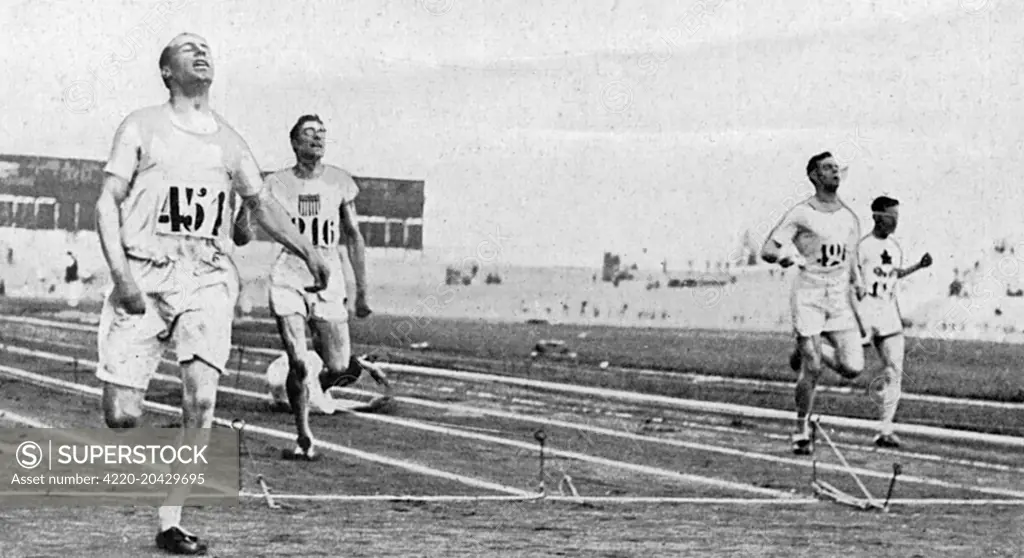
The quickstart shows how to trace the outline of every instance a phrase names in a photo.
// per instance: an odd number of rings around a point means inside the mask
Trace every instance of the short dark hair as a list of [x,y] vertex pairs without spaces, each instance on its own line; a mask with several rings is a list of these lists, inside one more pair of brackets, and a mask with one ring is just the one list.
[[876,198],[871,205],[871,210],[874,212],[883,212],[892,207],[898,206],[899,202],[895,199],[884,195]]
[[161,78],[165,86],[169,88],[169,79],[162,75],[162,70],[165,66],[169,66],[171,57],[173,53],[173,50],[169,44],[162,49],[158,63],[158,68],[161,74]]
[[291,140],[296,140],[304,125],[309,122],[316,122],[324,126],[324,124],[320,117],[315,114],[306,114],[299,117],[297,121],[292,128],[289,135]]
[[817,169],[819,162],[825,159],[832,157],[832,154],[828,151],[826,151],[813,156],[812,156],[807,163],[806,172],[808,174]]
[[163,77],[162,72],[163,67],[170,65],[175,49],[172,45],[179,37],[188,36],[203,38],[194,33],[185,31],[178,34],[162,49],[158,62],[158,69],[160,70],[162,79],[165,85],[168,89],[170,88],[169,79]]

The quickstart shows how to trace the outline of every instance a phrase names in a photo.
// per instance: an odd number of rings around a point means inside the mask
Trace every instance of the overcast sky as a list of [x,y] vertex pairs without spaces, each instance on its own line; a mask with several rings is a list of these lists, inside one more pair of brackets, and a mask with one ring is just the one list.
[[418,0],[366,2],[172,0],[161,12],[156,3],[136,0],[4,1],[0,87],[4,101],[0,146],[2,152],[105,159],[118,122],[130,111],[167,100],[156,69],[160,48],[181,30],[202,34],[213,47],[217,75],[212,91],[215,106],[247,139],[262,167],[273,170],[293,163],[286,132],[299,114],[316,111],[326,119],[331,140],[326,159],[356,174],[426,180],[425,244],[469,253],[490,234],[502,237],[501,255],[507,262],[598,266],[604,249],[637,257],[647,247],[649,265],[664,257],[677,269],[689,260],[726,259],[747,227],[765,233],[786,208],[785,199],[812,192],[802,169],[811,154],[830,149],[852,168],[841,192],[869,228],[870,199],[884,193],[904,201],[900,238],[912,259],[928,249],[942,265],[962,260],[996,234],[1017,234],[1021,227],[1024,94],[1021,84],[1021,7],[1011,0],[849,1],[729,0],[667,2],[663,0]]

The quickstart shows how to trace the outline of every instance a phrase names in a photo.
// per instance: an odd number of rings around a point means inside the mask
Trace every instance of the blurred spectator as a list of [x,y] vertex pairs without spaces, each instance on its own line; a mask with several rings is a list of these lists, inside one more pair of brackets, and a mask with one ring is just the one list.
[[959,278],[954,278],[949,287],[949,297],[958,297],[962,296],[963,290],[963,284]]
[[79,263],[73,252],[67,250],[67,265],[65,268],[65,274],[64,279],[68,305],[71,307],[77,307],[81,297],[83,288],[79,272]]

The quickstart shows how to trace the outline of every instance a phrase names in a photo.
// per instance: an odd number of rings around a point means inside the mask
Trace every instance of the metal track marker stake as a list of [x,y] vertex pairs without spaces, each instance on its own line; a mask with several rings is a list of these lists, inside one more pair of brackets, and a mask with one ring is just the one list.
[[562,486],[568,486],[570,492],[573,497],[579,499],[580,495],[577,490],[572,481],[572,478],[567,474],[563,473],[563,477],[559,483],[559,492],[561,496],[566,496]]
[[902,466],[898,463],[893,463],[893,475],[890,481],[886,498],[883,506],[885,511],[888,512],[889,510],[889,503],[896,483],[896,479],[902,472]]
[[[231,423],[231,427],[239,432],[239,438],[240,446],[244,447],[249,459],[253,464],[257,478],[257,483],[259,484],[266,503],[270,509],[281,509],[283,506],[275,501],[263,476],[259,471],[254,459],[249,449],[244,440],[244,434],[245,422],[240,419],[236,419]],[[241,452],[239,452],[239,459],[241,462]],[[240,465],[240,474],[241,472],[241,463]],[[241,473],[240,475],[240,483],[241,481]]]
[[812,462],[812,486],[816,494],[830,499],[862,510],[875,509],[884,510],[883,506],[873,497],[830,438],[827,433],[820,425],[820,418],[815,418],[810,422],[812,429],[812,445],[816,439],[816,435],[819,431],[822,436],[836,455],[845,469],[852,477],[866,498],[862,499],[856,497],[843,491],[823,480],[818,480],[816,473],[816,460]]

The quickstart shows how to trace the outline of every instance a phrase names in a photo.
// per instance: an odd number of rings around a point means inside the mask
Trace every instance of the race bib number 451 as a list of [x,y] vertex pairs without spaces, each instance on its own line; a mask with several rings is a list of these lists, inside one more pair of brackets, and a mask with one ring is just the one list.
[[159,234],[174,235],[208,239],[218,238],[224,224],[228,193],[223,189],[192,185],[172,185],[167,186],[164,200],[158,214],[156,227]]

